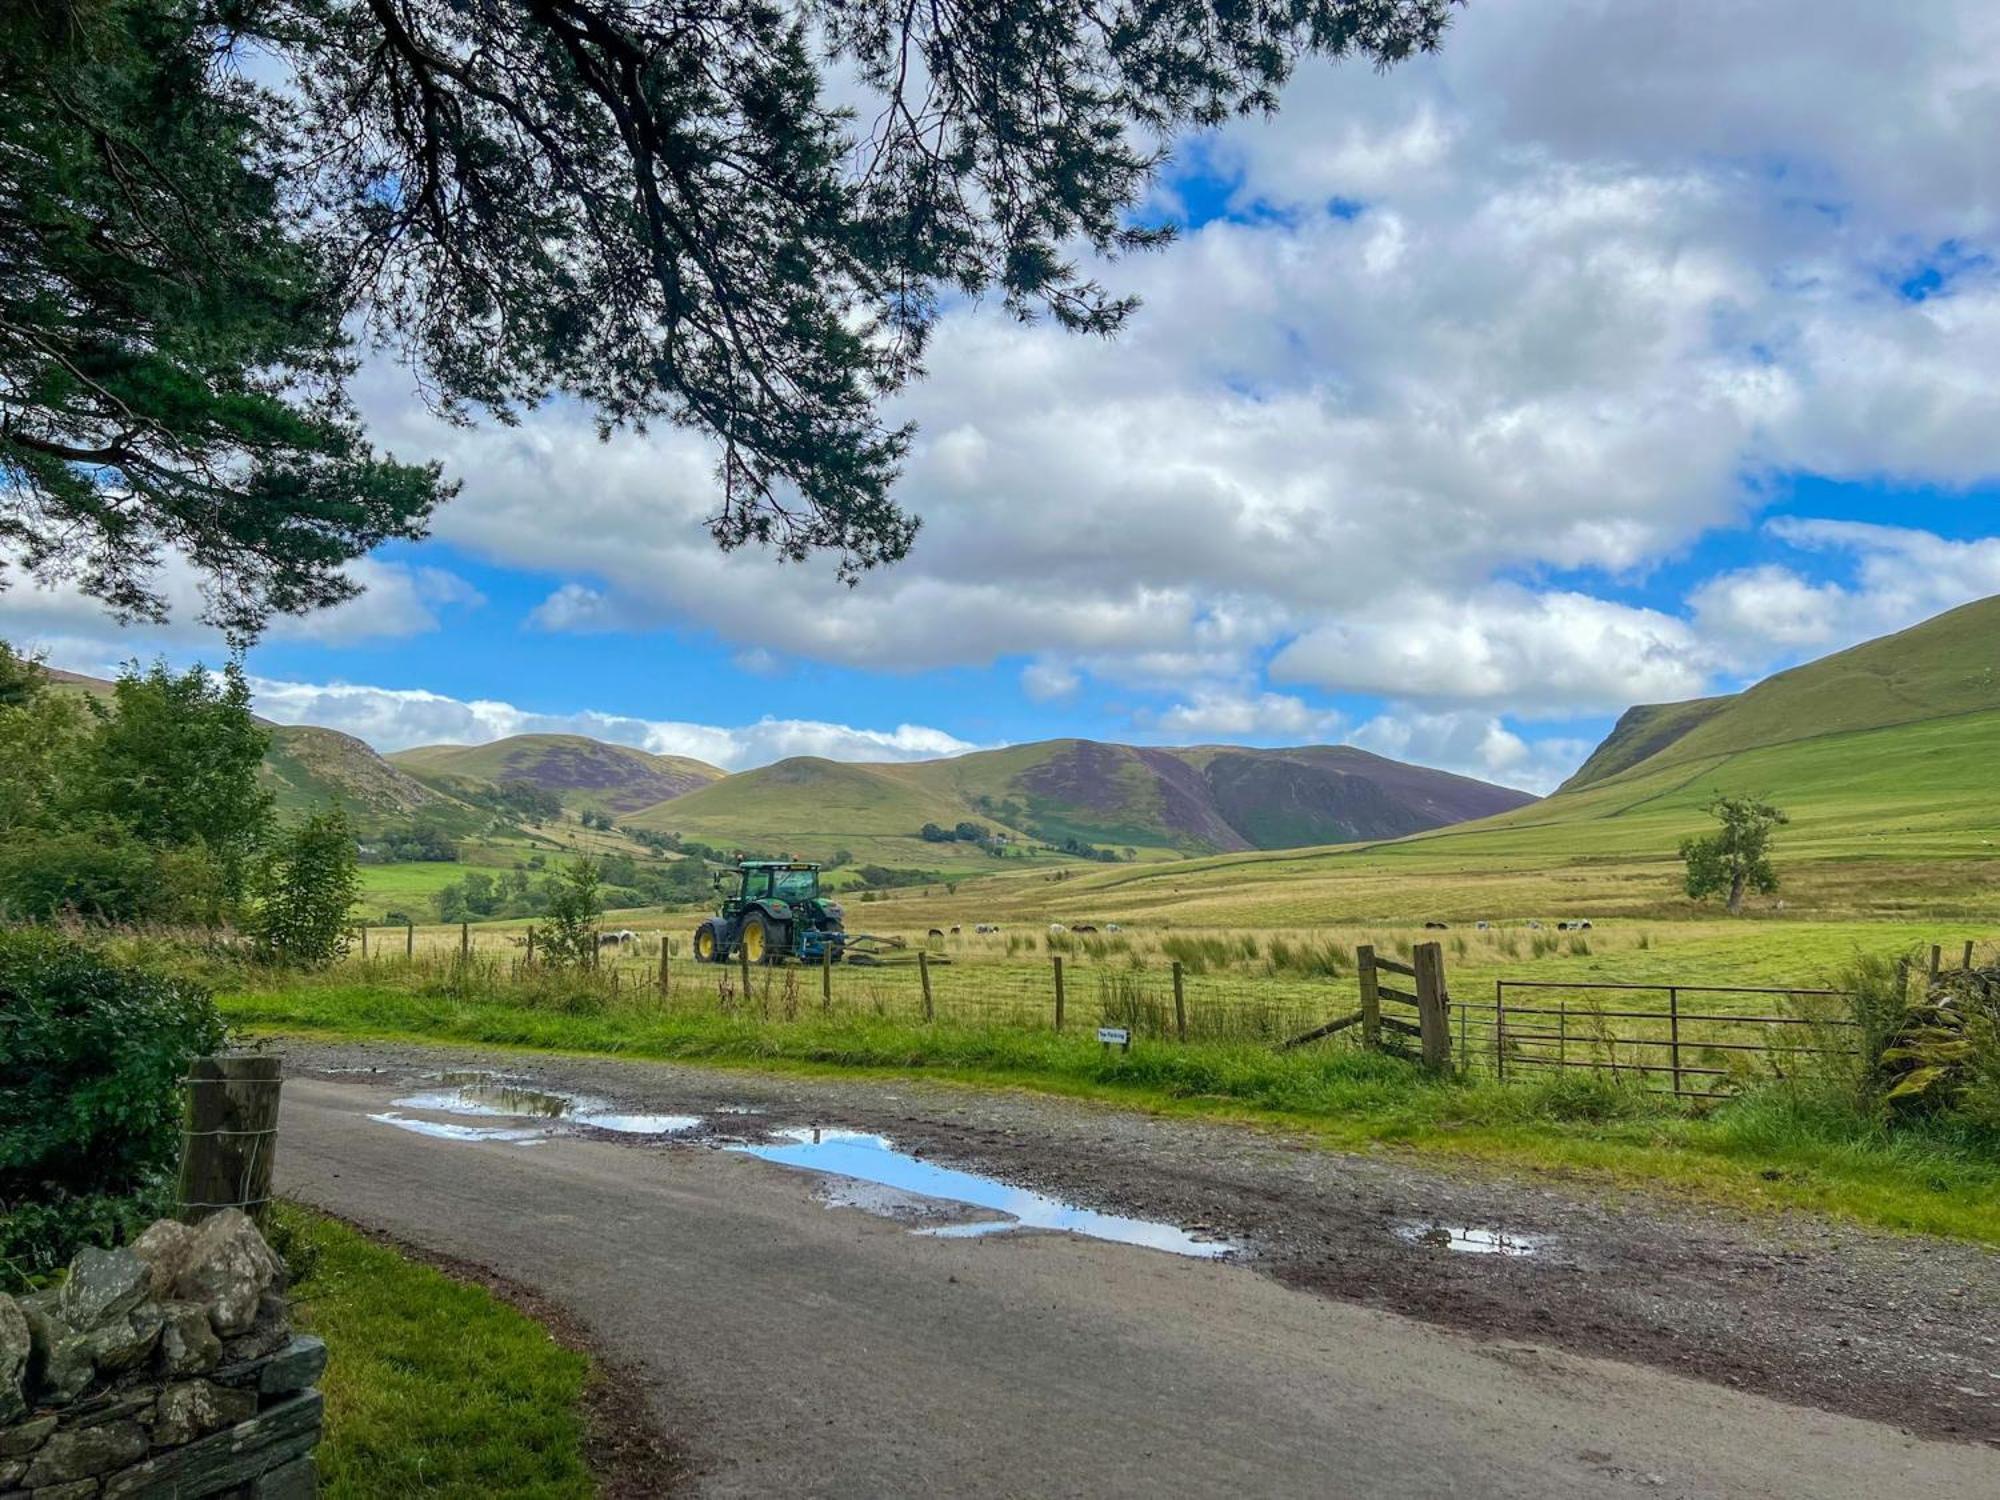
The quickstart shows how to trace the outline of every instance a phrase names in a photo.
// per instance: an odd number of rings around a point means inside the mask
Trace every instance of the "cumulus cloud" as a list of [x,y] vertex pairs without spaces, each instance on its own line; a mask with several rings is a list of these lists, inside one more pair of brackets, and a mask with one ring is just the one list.
[[1331,738],[1338,733],[1344,718],[1338,712],[1309,705],[1296,696],[1271,692],[1243,693],[1223,688],[1203,688],[1151,719],[1151,728],[1162,737],[1174,740],[1261,739],[1279,736],[1302,740]]
[[478,744],[528,732],[580,734],[657,753],[687,756],[733,771],[796,756],[865,761],[916,760],[963,753],[979,747],[933,727],[905,724],[885,731],[817,721],[767,717],[743,726],[720,726],[647,719],[588,710],[559,713],[535,712],[499,700],[463,700],[424,690],[404,690],[352,684],[322,684],[252,678],[256,712],[279,723],[317,725],[349,733],[385,752],[430,743]]
[[1565,737],[1550,737],[1530,742],[1506,727],[1496,716],[1466,711],[1434,713],[1401,709],[1374,717],[1356,728],[1349,741],[1357,746],[1397,759],[1447,770],[1543,795],[1552,790],[1588,755],[1593,742]]
[[1848,565],[1851,581],[1809,580],[1790,567],[1775,563],[1721,574],[1697,587],[1690,599],[1697,628],[1745,667],[1760,669],[1773,663],[1838,648],[1906,628],[1957,605],[2000,593],[2000,536],[1957,541],[1922,530],[1826,519],[1779,518],[1765,528],[1772,536],[1799,551],[1825,555]]
[[1690,697],[1702,691],[1712,653],[1688,624],[1672,616],[1575,593],[1533,593],[1524,589],[1496,588],[1465,597],[1428,593],[1392,594],[1342,621],[1315,628],[1282,649],[1270,666],[1273,678],[1405,699],[1504,705],[1519,715],[1538,716],[1617,708],[1633,702]]

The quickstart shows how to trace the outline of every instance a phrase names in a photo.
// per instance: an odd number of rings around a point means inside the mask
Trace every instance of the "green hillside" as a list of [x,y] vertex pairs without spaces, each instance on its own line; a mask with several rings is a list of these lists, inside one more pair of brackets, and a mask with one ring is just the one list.
[[405,822],[419,814],[463,832],[486,822],[488,815],[430,787],[389,763],[358,738],[319,727],[273,725],[260,777],[273,794],[279,814],[306,812],[333,802],[343,806],[360,831],[369,832],[382,825]]
[[1766,794],[1790,815],[1776,846],[1787,911],[1839,915],[2000,914],[2000,599],[1992,599],[1775,676],[1737,696],[1633,711],[1560,792],[1530,807],[1397,840],[1294,853],[1243,855],[1174,866],[1171,871],[1095,876],[1064,898],[1083,902],[1116,882],[1123,914],[1171,910],[1178,920],[1264,920],[1283,904],[1306,922],[1368,916],[1468,918],[1568,914],[1684,915],[1690,907],[1679,891],[1678,843],[1710,826],[1705,807],[1718,792]]
[[521,735],[479,745],[435,745],[394,752],[387,758],[402,770],[435,786],[453,790],[481,782],[524,781],[558,795],[567,809],[627,813],[650,807],[711,783],[725,774],[717,768],[690,758],[661,755],[580,735]]

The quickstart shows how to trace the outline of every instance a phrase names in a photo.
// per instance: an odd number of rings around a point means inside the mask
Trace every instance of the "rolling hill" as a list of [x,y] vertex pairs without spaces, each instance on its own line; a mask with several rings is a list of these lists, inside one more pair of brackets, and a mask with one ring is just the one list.
[[1064,889],[1062,900],[1133,916],[1170,911],[1177,921],[1261,922],[1282,905],[1304,921],[1369,917],[1466,919],[1559,914],[1685,915],[1677,849],[1682,838],[1711,826],[1706,806],[1717,793],[1757,793],[1775,800],[1791,817],[1775,844],[1787,911],[1825,915],[2000,917],[2000,596],[1784,672],[1735,695],[1631,709],[1575,776],[1548,799],[1515,810],[1394,840],[1308,851],[1227,856],[1158,870],[1093,875]]
[[557,794],[569,810],[589,809],[620,814],[648,808],[714,782],[726,774],[714,766],[688,758],[653,754],[644,750],[573,735],[538,734],[517,736],[478,745],[431,745],[395,752],[386,758],[400,770],[441,790],[452,791],[474,784],[521,780]]
[[1154,748],[1065,739],[915,763],[853,764],[801,757],[732,776],[635,814],[628,822],[703,840],[821,856],[845,847],[860,857],[938,863],[956,850],[915,838],[921,825],[975,822],[1020,843],[1037,840],[1188,853],[1287,847],[1356,839],[1394,837],[1532,802],[1526,793],[1388,760],[1347,746],[1267,750],[1232,747]]

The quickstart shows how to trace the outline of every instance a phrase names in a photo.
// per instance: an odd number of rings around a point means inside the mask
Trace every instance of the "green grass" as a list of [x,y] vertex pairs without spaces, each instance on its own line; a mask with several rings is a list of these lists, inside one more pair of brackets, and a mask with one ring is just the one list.
[[1666,1101],[1580,1074],[1531,1086],[1437,1081],[1397,1058],[1333,1046],[1284,1053],[1249,1044],[1141,1045],[1128,1054],[1101,1049],[1089,1034],[917,1024],[857,1017],[769,1025],[707,1013],[665,1014],[638,1004],[578,1015],[504,1002],[465,1002],[411,994],[386,985],[329,983],[226,994],[223,1008],[236,1024],[253,1030],[414,1039],[757,1067],[922,1076],[972,1085],[1024,1087],[1148,1109],[1301,1129],[1332,1148],[1367,1149],[1385,1145],[1674,1190],[1728,1203],[1813,1209],[1870,1225],[2000,1243],[2000,1160],[1991,1143],[1941,1130],[1886,1131],[1813,1103],[1810,1094],[1769,1092],[1699,1115],[1683,1114]]
[[502,1495],[523,1500],[587,1500],[598,1491],[585,1462],[585,1422],[581,1406],[590,1365],[585,1356],[560,1347],[543,1327],[490,1294],[404,1257],[337,1221],[289,1205],[279,1207],[276,1234],[304,1278],[296,1287],[298,1322],[327,1341],[330,1362],[321,1386],[327,1402],[327,1437],[318,1451],[323,1494],[331,1500],[380,1500],[387,1496],[477,1499]]

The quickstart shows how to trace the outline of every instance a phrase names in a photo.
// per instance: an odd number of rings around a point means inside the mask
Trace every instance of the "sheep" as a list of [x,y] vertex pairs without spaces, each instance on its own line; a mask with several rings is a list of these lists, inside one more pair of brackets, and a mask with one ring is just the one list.
[[976,925],[974,930],[976,934],[983,935],[997,934],[1001,929],[996,925],[988,923],[981,923]]
[[1423,923],[1424,930],[1448,930],[1448,924],[1440,921],[1427,921]]
[[1066,934],[1069,930],[1063,923],[1053,922],[1049,924],[1048,931],[1051,936],[1057,936]]

